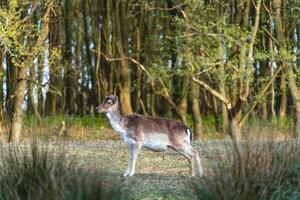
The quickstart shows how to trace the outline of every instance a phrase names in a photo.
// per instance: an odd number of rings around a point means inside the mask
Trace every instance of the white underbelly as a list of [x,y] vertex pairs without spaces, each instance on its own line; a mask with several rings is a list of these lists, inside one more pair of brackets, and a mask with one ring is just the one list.
[[146,141],[145,141],[143,145],[145,147],[152,150],[157,151],[164,151],[168,149],[168,146],[165,144],[159,144]]
[[150,135],[146,135],[144,138],[143,146],[152,150],[157,151],[164,151],[168,149],[169,140],[167,135],[165,134],[152,134]]

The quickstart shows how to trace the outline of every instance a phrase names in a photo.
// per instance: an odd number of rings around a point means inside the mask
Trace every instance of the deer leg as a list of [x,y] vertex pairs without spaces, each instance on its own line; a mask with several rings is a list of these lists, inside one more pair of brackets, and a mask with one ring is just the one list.
[[188,159],[190,166],[190,175],[193,176],[195,175],[194,170],[193,161],[195,158],[197,166],[199,173],[200,176],[202,177],[204,173],[203,170],[200,158],[197,150],[193,149],[190,143],[179,148],[175,148],[175,150],[183,155]]
[[195,176],[194,165],[193,164],[193,160],[190,156],[190,158],[187,158],[189,163],[190,171],[190,176],[193,176],[191,177]]
[[179,148],[172,148],[176,151],[181,154],[188,160],[189,164],[190,172],[190,176],[195,176],[194,168],[193,163],[193,157],[189,151],[186,147],[183,147]]
[[132,163],[135,152],[134,145],[130,145],[130,154],[128,162],[128,166],[126,170],[123,175],[123,177],[127,177],[129,174],[131,170]]
[[198,151],[194,149],[191,147],[191,151],[193,154],[193,156],[196,161],[196,162],[199,172],[200,177],[202,177],[204,173],[203,170],[201,162]]
[[133,176],[135,172],[135,167],[138,153],[140,152],[142,145],[143,144],[139,142],[135,142],[137,143],[130,145],[130,156],[128,164],[128,167],[126,171],[123,175],[124,177]]

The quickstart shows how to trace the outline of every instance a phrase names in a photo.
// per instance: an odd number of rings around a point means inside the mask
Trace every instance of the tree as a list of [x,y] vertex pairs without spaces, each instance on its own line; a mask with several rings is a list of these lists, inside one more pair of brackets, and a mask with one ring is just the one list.
[[[48,18],[51,6],[51,2],[49,1],[45,9],[44,14],[42,19],[43,27],[40,32],[39,36],[35,40],[30,38],[36,31],[31,23],[29,19],[32,15],[32,13],[26,16],[24,16],[25,11],[27,7],[15,0],[8,3],[4,9],[2,9],[0,13],[1,19],[5,20],[6,24],[1,28],[0,38],[3,38],[1,46],[3,46],[8,55],[11,60],[12,67],[18,68],[17,73],[17,79],[15,91],[14,95],[12,115],[11,120],[10,137],[9,141],[19,141],[20,136],[22,128],[23,112],[22,107],[25,94],[27,73],[28,65],[32,65],[34,57],[39,54],[39,49],[43,44],[48,34]],[[31,41],[35,41],[31,44],[30,42],[23,44],[26,40]],[[36,8],[34,6],[31,12],[34,12]]]

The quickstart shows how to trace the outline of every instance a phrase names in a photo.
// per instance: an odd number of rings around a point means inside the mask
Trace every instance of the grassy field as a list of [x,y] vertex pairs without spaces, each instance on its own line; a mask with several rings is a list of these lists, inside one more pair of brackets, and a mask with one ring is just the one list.
[[[209,140],[193,143],[193,147],[199,151],[205,173],[205,177],[189,177],[189,170],[188,163],[185,158],[171,150],[163,153],[157,153],[144,149],[139,156],[135,176],[125,179],[121,175],[126,168],[129,152],[129,147],[121,141],[65,141],[47,142],[43,141],[31,143],[25,142],[10,145],[3,143],[0,147],[0,199],[84,199],[300,199],[300,154],[299,141],[293,140],[278,142],[268,140],[254,141],[242,141],[237,143],[238,151],[230,140],[217,141]],[[111,194],[116,194],[115,198],[111,198]]]
[[[171,150],[163,153],[158,153],[143,149],[138,159],[135,176],[125,180],[120,176],[126,168],[129,155],[129,147],[124,143],[116,141],[110,141],[108,142],[89,142],[66,143],[65,146],[70,157],[75,158],[75,162],[82,166],[98,168],[104,171],[107,175],[112,177],[112,179],[124,184],[129,187],[130,197],[138,199],[148,197],[154,198],[161,197],[173,199],[175,198],[182,199],[187,196],[183,193],[184,185],[190,180],[188,162],[184,157]],[[215,161],[209,158],[211,155],[217,152],[224,152],[225,147],[231,143],[224,141],[220,142],[216,141],[207,141],[194,143],[195,148],[199,150],[202,160],[204,169],[209,173],[209,166]]]
[[[63,142],[39,143],[39,146],[50,146],[50,148],[63,149],[66,154],[67,159],[72,162],[72,164],[91,171],[96,169],[102,171],[105,178],[111,184],[120,185],[125,188],[125,195],[131,199],[141,199],[145,198],[152,199],[162,198],[167,199],[190,199],[185,192],[186,186],[190,181],[188,163],[184,157],[171,150],[163,153],[158,153],[143,149],[138,159],[135,176],[127,179],[122,178],[122,172],[126,169],[129,153],[129,147],[121,141],[94,141],[92,142]],[[207,141],[205,142],[198,142],[194,143],[194,147],[199,150],[202,161],[206,174],[210,173],[209,169],[211,164],[215,161],[210,158],[215,152],[224,152],[226,146],[230,146],[230,141]],[[18,145],[21,148],[30,148],[30,143],[23,143]],[[2,150],[2,157],[5,153]]]
[[[125,179],[121,176],[126,169],[129,155],[129,146],[120,141],[118,135],[110,127],[106,119],[102,117],[68,118],[61,117],[45,118],[42,124],[37,123],[36,118],[26,117],[22,138],[22,142],[18,144],[17,148],[23,150],[17,154],[24,157],[22,151],[30,150],[32,141],[37,141],[39,148],[49,147],[50,150],[57,149],[65,155],[61,158],[49,158],[46,152],[35,159],[27,158],[20,162],[11,155],[8,159],[7,170],[3,172],[2,160],[0,160],[0,199],[38,199],[45,191],[51,194],[55,192],[62,194],[46,199],[74,199],[71,195],[80,195],[75,199],[99,199],[97,191],[104,181],[104,188],[112,188],[123,194],[122,199],[300,199],[300,145],[290,140],[290,126],[288,122],[262,123],[255,121],[246,126],[244,130],[247,138],[252,138],[242,151],[238,153],[234,151],[233,144],[225,135],[206,128],[210,126],[210,122],[204,126],[203,141],[193,141],[193,145],[199,152],[205,174],[201,179],[189,177],[189,169],[187,159],[171,150],[162,153],[158,153],[143,149],[138,158],[135,176]],[[0,159],[6,158],[9,146],[6,142],[8,134],[1,135],[3,143],[0,147]],[[24,181],[25,189],[11,191],[11,196],[2,196],[8,188],[13,188],[19,184],[20,179]],[[66,135],[59,135],[61,121],[66,123]],[[20,174],[9,169],[14,165],[26,166],[25,168],[17,168]],[[35,187],[41,185],[45,185],[37,195],[32,191]],[[54,171],[55,178],[47,178],[41,183],[44,178],[48,176],[49,171]],[[29,191],[25,198],[17,196],[25,191]],[[260,141],[272,141],[270,146]],[[67,167],[54,164],[61,161]],[[55,185],[62,185],[60,191]],[[26,179],[33,176],[37,180]],[[40,166],[36,167],[36,162],[40,162]],[[26,163],[32,163],[32,166],[27,166]],[[52,159],[56,160],[52,167]],[[31,189],[26,187],[32,183]],[[52,185],[49,190],[47,185]],[[116,199],[120,199],[118,195]]]

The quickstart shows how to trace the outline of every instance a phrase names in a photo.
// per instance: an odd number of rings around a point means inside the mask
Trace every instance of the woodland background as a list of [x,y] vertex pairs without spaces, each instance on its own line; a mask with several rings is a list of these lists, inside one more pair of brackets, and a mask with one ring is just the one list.
[[253,119],[263,122],[271,121],[272,125],[276,127],[281,123],[290,122],[289,137],[300,137],[300,0],[294,0],[161,0],[73,0],[0,0],[0,131],[9,136],[10,141],[19,141],[22,134],[23,117],[35,115],[39,124],[48,116],[77,116],[81,117],[97,115],[94,109],[106,95],[117,94],[122,104],[122,108],[125,113],[135,112],[148,115],[176,118],[192,126],[196,137],[201,137],[203,133],[203,119],[212,118],[217,132],[230,135],[235,140],[251,134],[243,132],[244,125]]

